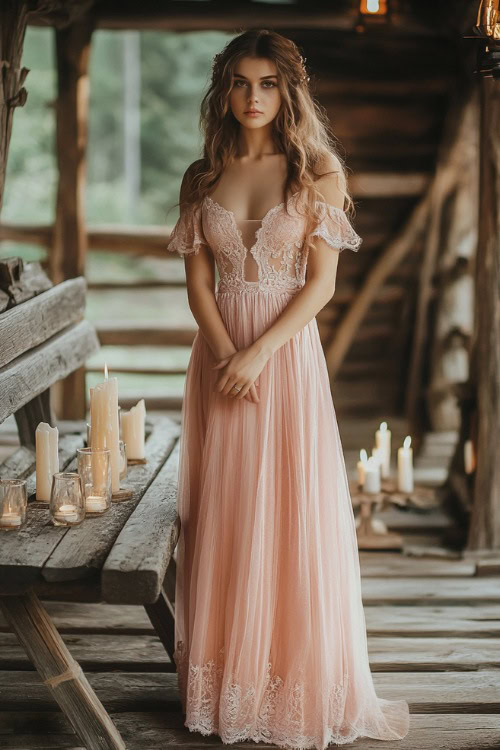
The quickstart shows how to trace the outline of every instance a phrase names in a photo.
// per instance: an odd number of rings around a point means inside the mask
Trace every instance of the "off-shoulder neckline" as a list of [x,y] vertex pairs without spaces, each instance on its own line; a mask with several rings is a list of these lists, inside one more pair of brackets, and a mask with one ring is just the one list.
[[[262,219],[249,219],[239,220],[243,223],[250,222],[258,222],[263,224],[267,218],[277,210],[291,202],[293,198],[297,197],[301,191],[297,191],[288,198],[286,202],[283,201],[269,209]],[[211,203],[216,206],[224,212],[232,217],[233,221],[237,224],[236,216],[232,210],[226,208],[207,194],[203,200]],[[316,203],[320,203],[343,214],[345,213],[344,210],[330,204],[325,201],[321,201],[317,200]]]

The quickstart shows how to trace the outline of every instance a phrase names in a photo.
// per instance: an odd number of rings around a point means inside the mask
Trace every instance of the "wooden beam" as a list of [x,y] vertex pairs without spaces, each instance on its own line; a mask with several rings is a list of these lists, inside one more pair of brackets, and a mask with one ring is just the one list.
[[[93,17],[85,15],[68,26],[55,29],[58,91],[56,102],[56,148],[59,176],[56,204],[56,217],[54,229],[54,241],[49,253],[49,273],[53,283],[80,276],[84,276],[87,246],[87,241],[84,215],[85,157],[87,142],[89,83],[88,69],[91,37],[94,26]],[[54,396],[60,406],[58,416],[62,418],[79,418],[85,414],[85,373],[82,367],[54,386]]]
[[332,340],[325,345],[325,355],[331,379],[335,378],[370,306],[389,276],[405,256],[411,251],[424,229],[429,211],[431,189],[414,209],[406,225],[391,241],[380,257],[375,261],[367,275],[358,293],[351,303],[341,322],[337,326]]
[[24,2],[11,2],[0,3],[0,57],[0,212],[2,207],[8,154],[11,135],[14,111],[17,106],[24,106],[27,98],[27,92],[23,85],[29,69],[21,66],[24,40],[28,16],[28,4]]
[[[234,33],[235,28],[255,27],[257,15],[260,26],[302,30],[309,29],[335,30],[348,32],[354,30],[358,20],[357,8],[353,6],[340,9],[326,9],[323,2],[310,2],[304,7],[279,3],[256,3],[249,0],[242,0],[229,6],[223,2],[211,2],[195,3],[184,0],[159,5],[155,0],[143,0],[140,7],[131,0],[122,0],[118,6],[111,0],[103,0],[94,10],[97,27],[105,29],[122,30],[126,29],[139,30],[197,31],[210,30],[226,30]],[[412,14],[393,12],[391,16],[391,28],[399,34],[419,35],[432,37],[446,34],[446,26],[442,23],[421,21]],[[39,24],[35,17],[32,23]]]
[[475,271],[475,327],[470,361],[471,365],[470,381],[476,397],[477,413],[472,438],[477,459],[474,481],[474,494],[467,548],[473,550],[481,549],[500,550],[500,465],[498,447],[500,440],[500,199],[500,146],[498,134],[498,124],[500,120],[500,88],[497,80],[493,78],[480,78],[480,169],[479,204],[479,230]]
[[59,284],[29,300],[6,311],[0,317],[0,336],[2,340],[2,348],[0,352],[0,367],[3,367],[20,355],[46,341],[62,329],[83,319],[85,312],[85,279],[82,277]]
[[0,368],[0,423],[60,379],[84,364],[87,358],[99,348],[97,337],[94,329],[88,321],[84,320],[59,332],[46,342],[23,354],[4,367]]

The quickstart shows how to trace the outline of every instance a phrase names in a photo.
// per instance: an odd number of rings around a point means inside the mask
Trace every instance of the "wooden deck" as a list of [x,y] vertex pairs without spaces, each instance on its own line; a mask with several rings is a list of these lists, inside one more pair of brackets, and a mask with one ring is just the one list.
[[[405,535],[404,553],[361,552],[362,581],[371,666],[378,695],[388,698],[405,697],[411,706],[410,734],[400,742],[384,743],[362,738],[353,745],[361,750],[455,750],[500,748],[500,575],[484,575],[473,559],[456,558],[439,547],[448,520],[439,510],[426,514],[394,510],[383,515],[385,522]],[[142,607],[46,602],[46,606],[72,654],[80,662],[98,696],[110,714],[130,750],[165,748],[223,747],[220,737],[189,732],[183,725],[175,672]],[[81,746],[6,623],[0,619],[0,749],[69,748],[79,750]],[[417,472],[438,484],[443,476],[453,441],[449,435],[430,436],[416,464]],[[346,423],[340,425],[348,469],[352,470],[359,440],[365,425]],[[257,747],[252,741],[234,747]]]

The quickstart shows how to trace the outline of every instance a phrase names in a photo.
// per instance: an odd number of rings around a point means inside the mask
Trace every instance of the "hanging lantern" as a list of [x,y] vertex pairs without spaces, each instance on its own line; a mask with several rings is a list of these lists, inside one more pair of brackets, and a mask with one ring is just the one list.
[[388,11],[388,4],[387,0],[360,0],[360,13],[368,15],[386,15]]
[[496,79],[500,79],[500,13],[499,6],[500,0],[481,0],[478,12],[476,23],[473,28],[474,34],[486,41],[485,46],[478,49],[477,61],[478,67],[477,71],[484,77],[492,77]]
[[359,5],[357,21],[354,28],[358,33],[367,31],[368,29],[377,26],[385,26],[389,24],[390,20],[390,0],[359,0]]

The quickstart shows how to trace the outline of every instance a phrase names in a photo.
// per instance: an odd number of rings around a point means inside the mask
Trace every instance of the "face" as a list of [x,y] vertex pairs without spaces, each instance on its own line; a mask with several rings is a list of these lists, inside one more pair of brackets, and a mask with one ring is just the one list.
[[[281,105],[281,96],[278,86],[277,68],[274,62],[266,58],[243,57],[237,64],[233,74],[233,83],[230,95],[230,106],[235,117],[245,128],[256,129],[268,124],[276,117]],[[253,114],[251,110],[258,110]]]

